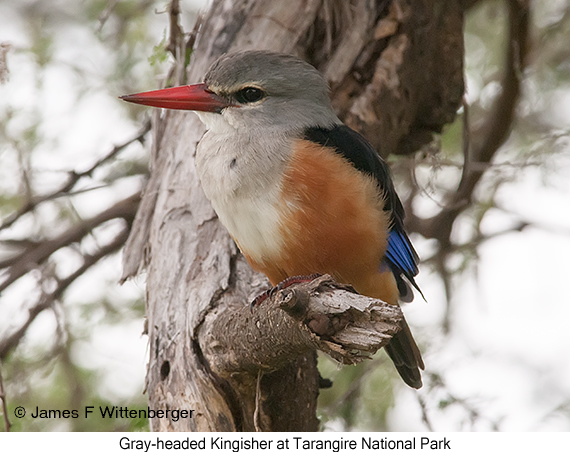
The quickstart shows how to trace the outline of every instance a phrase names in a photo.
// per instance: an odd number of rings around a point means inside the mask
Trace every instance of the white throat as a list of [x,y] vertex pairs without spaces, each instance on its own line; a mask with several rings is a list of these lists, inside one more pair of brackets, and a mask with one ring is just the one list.
[[218,134],[231,134],[236,132],[236,127],[230,124],[226,117],[222,114],[207,112],[203,112],[195,111],[199,118],[205,125],[208,131]]
[[253,135],[247,131],[236,129],[221,114],[199,113],[200,117],[209,129],[198,144],[196,156],[196,165],[203,189],[222,223],[236,241],[244,253],[258,261],[271,260],[282,246],[281,239],[278,234],[279,218],[278,209],[281,193],[281,180],[292,151],[294,135],[270,133]]

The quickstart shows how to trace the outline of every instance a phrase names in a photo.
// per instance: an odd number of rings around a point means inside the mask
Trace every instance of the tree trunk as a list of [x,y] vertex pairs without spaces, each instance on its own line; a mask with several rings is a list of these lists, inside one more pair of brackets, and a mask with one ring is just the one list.
[[[147,267],[147,310],[150,351],[147,386],[151,409],[193,409],[192,417],[174,422],[170,419],[151,419],[152,430],[198,431],[295,430],[317,430],[316,405],[320,378],[316,366],[316,349],[323,350],[343,363],[353,363],[382,347],[398,329],[400,310],[344,290],[325,277],[308,286],[279,292],[251,312],[247,304],[269,285],[266,279],[250,269],[202,193],[194,165],[195,147],[205,129],[193,113],[169,111],[154,123],[155,139],[150,179],[124,254],[124,278],[135,275],[141,265]],[[223,53],[247,49],[267,49],[300,55],[321,70],[331,83],[334,106],[347,124],[364,134],[384,156],[391,153],[409,154],[432,140],[432,134],[453,118],[463,95],[462,13],[459,1],[433,0],[292,0],[288,1],[246,0],[215,1],[202,23],[187,72],[188,82],[199,82],[211,63]],[[322,296],[338,300],[338,311],[322,313],[320,302]]]

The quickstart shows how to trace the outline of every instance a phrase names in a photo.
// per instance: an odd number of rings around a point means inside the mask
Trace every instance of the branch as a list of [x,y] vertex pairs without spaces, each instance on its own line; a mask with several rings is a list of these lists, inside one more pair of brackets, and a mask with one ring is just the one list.
[[[474,143],[464,142],[465,159],[461,179],[456,191],[449,193],[440,212],[431,218],[423,219],[410,215],[406,223],[410,230],[418,232],[427,238],[435,238],[438,243],[438,250],[434,258],[437,271],[440,275],[444,284],[447,303],[443,330],[448,331],[451,312],[451,294],[452,290],[450,273],[447,267],[448,257],[455,249],[451,239],[452,228],[458,216],[472,205],[474,192],[496,154],[509,136],[521,91],[524,70],[529,52],[530,14],[529,0],[504,0],[508,3],[509,17],[508,48],[505,58],[504,71],[500,94],[496,98],[490,112],[480,128],[473,133],[464,131],[464,140],[470,141],[472,136],[483,137]],[[467,108],[464,115],[468,115]]]
[[180,25],[180,4],[179,0],[171,0],[168,7],[169,19],[169,38],[166,50],[170,52],[175,59],[179,60],[180,57],[179,52],[181,44],[183,40],[184,33]]
[[260,369],[267,373],[274,371],[312,350],[319,349],[342,364],[355,364],[369,357],[388,343],[392,336],[400,330],[400,323],[403,317],[399,307],[390,305],[380,300],[359,295],[351,287],[337,283],[327,274],[310,282],[297,284],[275,292],[270,298],[251,311],[247,306],[234,304],[221,306],[222,311],[214,310],[206,319],[199,332],[199,343],[212,371],[225,378],[236,372],[249,372],[255,376]]
[[101,213],[70,228],[55,238],[40,243],[35,247],[24,251],[16,258],[10,258],[6,261],[0,262],[0,268],[7,268],[7,272],[8,277],[0,284],[0,293],[18,279],[48,259],[56,251],[69,245],[80,241],[94,229],[98,226],[113,219],[122,218],[131,223],[133,219],[140,200],[140,193],[138,192],[128,198],[117,203]]
[[84,256],[83,264],[68,276],[65,278],[57,281],[57,286],[52,292],[42,294],[40,299],[28,312],[28,318],[17,330],[0,342],[0,360],[4,359],[8,354],[19,342],[24,335],[31,324],[40,313],[51,306],[54,301],[60,298],[63,293],[73,282],[101,259],[120,250],[125,242],[129,232],[129,228],[125,227],[110,243],[104,246],[100,247],[96,253]]
[[10,50],[12,50],[12,45],[8,42],[0,42],[0,85],[4,84],[8,81],[9,75],[9,71],[7,61],[7,55]]
[[467,412],[472,425],[481,420],[489,422],[490,427],[490,431],[501,431],[500,427],[501,419],[496,420],[491,418],[487,413],[485,413],[471,401],[469,399],[454,395],[450,387],[441,375],[436,373],[429,373],[430,383],[432,390],[440,390],[444,392],[440,397],[439,411],[442,411],[449,407],[455,406],[459,406]]
[[68,180],[59,188],[48,194],[30,198],[22,207],[7,218],[0,226],[0,231],[10,227],[24,215],[32,211],[41,203],[58,198],[65,194],[75,194],[70,192],[82,178],[91,176],[95,170],[115,157],[132,143],[143,140],[145,135],[150,131],[151,127],[150,120],[147,120],[135,136],[121,144],[114,146],[111,151],[104,156],[87,169],[81,172],[71,171],[68,172]]
[[2,406],[2,412],[4,419],[5,432],[9,432],[11,429],[11,424],[8,415],[8,413],[6,401],[6,395],[4,391],[2,372],[1,363],[1,358],[0,361],[0,402]]
[[104,26],[110,17],[113,11],[118,3],[119,0],[110,0],[107,4],[104,9],[98,17],[99,23],[98,31],[101,32]]
[[509,7],[509,44],[507,53],[501,93],[495,101],[491,112],[478,132],[471,135],[478,135],[484,137],[471,147],[469,154],[471,161],[465,162],[461,180],[457,189],[446,202],[446,207],[436,216],[426,220],[415,219],[411,224],[412,228],[428,238],[435,238],[439,240],[442,247],[447,248],[450,243],[450,235],[453,224],[458,215],[471,205],[471,198],[478,183],[485,172],[486,167],[509,136],[521,90],[522,74],[526,63],[529,47],[530,14],[528,0],[507,0]]

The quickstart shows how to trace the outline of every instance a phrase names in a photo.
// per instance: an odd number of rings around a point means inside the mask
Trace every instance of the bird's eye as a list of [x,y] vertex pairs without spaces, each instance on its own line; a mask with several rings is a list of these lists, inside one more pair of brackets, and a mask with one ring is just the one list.
[[259,101],[265,97],[265,92],[259,88],[253,87],[246,87],[236,92],[235,97],[238,102],[244,104],[249,103],[253,103]]

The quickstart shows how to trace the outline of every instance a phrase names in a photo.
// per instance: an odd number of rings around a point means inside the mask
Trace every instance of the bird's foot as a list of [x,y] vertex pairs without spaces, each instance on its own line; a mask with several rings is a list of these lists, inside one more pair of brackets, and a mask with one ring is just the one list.
[[303,275],[293,276],[286,279],[282,281],[276,286],[266,291],[255,297],[255,299],[251,302],[250,307],[252,309],[258,306],[272,296],[274,292],[284,289],[292,285],[300,283],[310,282],[323,275],[317,273],[309,275]]

